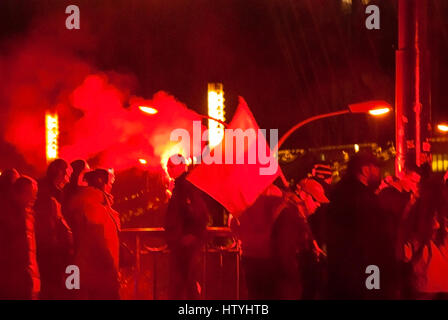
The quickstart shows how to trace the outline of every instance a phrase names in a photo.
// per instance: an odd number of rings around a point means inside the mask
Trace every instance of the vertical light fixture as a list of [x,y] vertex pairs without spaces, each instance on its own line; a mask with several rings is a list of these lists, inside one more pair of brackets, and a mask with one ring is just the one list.
[[[208,116],[221,121],[225,122],[224,103],[224,96],[223,87],[222,83],[208,83]],[[224,136],[224,126],[220,123],[216,121],[210,119],[208,120],[209,136],[209,144],[210,148],[212,148],[220,143]]]
[[46,156],[47,162],[50,162],[58,157],[58,143],[59,129],[58,116],[56,113],[52,114],[47,112],[45,117],[46,129]]

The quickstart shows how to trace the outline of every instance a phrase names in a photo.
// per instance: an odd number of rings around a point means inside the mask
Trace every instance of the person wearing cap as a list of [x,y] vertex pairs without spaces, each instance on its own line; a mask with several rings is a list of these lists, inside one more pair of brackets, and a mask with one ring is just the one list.
[[302,298],[307,300],[323,298],[325,283],[324,279],[325,275],[325,243],[323,235],[325,226],[325,218],[326,206],[329,202],[322,185],[313,178],[304,178],[296,185],[296,192],[304,204],[307,217],[307,221],[313,236],[312,242],[307,250],[303,250],[300,255],[300,259],[303,261],[301,270],[303,282],[303,287]]
[[325,191],[323,187],[320,183],[313,179],[309,178],[304,178],[306,179],[302,179],[296,187],[297,187],[296,193],[299,195],[300,199],[304,201],[307,211],[307,216],[314,214],[316,210],[321,206],[319,205],[330,202],[325,194]]
[[274,299],[287,300],[295,300],[303,298],[304,285],[303,272],[304,264],[309,262],[302,258],[301,253],[305,251],[309,251],[313,240],[312,233],[307,222],[308,213],[304,201],[300,199],[294,191],[290,190],[286,190],[283,195],[283,201],[276,209],[274,217],[276,217],[272,227],[271,236],[271,254],[273,267],[274,291]]
[[[390,216],[381,208],[375,191],[381,183],[380,170],[378,160],[373,154],[365,153],[358,153],[350,159],[345,176],[336,186],[330,198],[327,215],[328,222],[326,230],[328,269],[329,299],[387,299],[396,298],[397,292],[396,275],[397,262],[394,245],[394,235],[390,233],[391,225]],[[380,289],[367,289],[366,280],[369,275],[365,271],[369,265],[377,266],[380,271]]]

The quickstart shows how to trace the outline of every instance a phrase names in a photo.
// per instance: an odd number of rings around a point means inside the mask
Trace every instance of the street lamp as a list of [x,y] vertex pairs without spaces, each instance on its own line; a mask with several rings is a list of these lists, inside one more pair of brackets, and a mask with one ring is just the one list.
[[138,108],[143,112],[148,114],[153,115],[158,113],[158,110],[156,108],[148,106],[140,105]]
[[[166,170],[166,169],[165,165],[167,160],[170,155],[179,153],[183,154],[184,153],[182,149],[181,148],[180,150],[178,145],[177,145],[172,148],[168,150],[166,150],[162,156],[161,163],[163,168]],[[155,108],[151,106],[144,105],[140,105],[139,107],[138,105],[139,110],[146,114],[151,115],[155,115],[158,113],[158,109]],[[201,119],[213,120],[220,124],[225,128],[227,128],[228,124],[223,121],[210,116],[209,115],[197,114],[197,116]],[[147,160],[143,159],[139,159],[137,160],[141,163],[139,164],[145,165],[147,164]],[[194,159],[187,159],[188,164],[194,163]]]
[[314,116],[306,119],[298,123],[285,133],[279,141],[275,150],[279,149],[288,137],[298,129],[306,124],[319,119],[327,118],[350,113],[367,113],[373,116],[379,116],[387,113],[391,111],[392,107],[386,102],[381,100],[372,100],[370,101],[362,102],[348,105],[347,109]]
[[[145,106],[142,105],[138,107],[142,112],[147,114],[154,115],[158,113],[158,109],[154,108],[155,107]],[[197,114],[199,118],[204,119],[212,120],[217,122],[221,124],[225,127],[226,127],[229,125],[223,121],[210,116],[201,114]]]
[[437,125],[437,129],[441,132],[443,133],[447,133],[448,131],[448,124],[446,123],[441,123]]
[[142,158],[138,159],[139,163],[143,165],[146,165],[147,164],[147,160]]

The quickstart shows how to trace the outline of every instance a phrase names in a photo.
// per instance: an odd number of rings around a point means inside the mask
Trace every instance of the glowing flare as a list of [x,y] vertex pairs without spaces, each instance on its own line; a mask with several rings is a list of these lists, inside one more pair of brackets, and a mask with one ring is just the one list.
[[46,116],[46,156],[47,162],[57,159],[58,155],[58,139],[59,133],[58,114],[53,114],[47,113]]
[[139,106],[139,109],[143,112],[148,114],[153,115],[158,113],[158,110],[152,107],[146,106]]
[[147,160],[143,159],[140,159],[138,160],[141,164],[146,165],[147,164]]
[[181,145],[177,144],[173,146],[167,146],[165,150],[162,154],[161,157],[161,165],[163,169],[167,172],[167,167],[168,159],[172,156],[178,154],[184,155],[185,154],[184,150]]
[[437,128],[438,128],[439,131],[444,132],[448,132],[448,124],[438,124]]
[[369,114],[372,115],[376,116],[385,114],[389,112],[390,110],[390,108],[380,108],[376,109],[373,109],[368,111]]
[[[223,85],[220,83],[208,83],[208,116],[218,120],[225,121],[224,112],[224,98]],[[224,136],[224,126],[220,123],[216,121],[209,119],[208,123],[209,131],[209,146],[212,148],[220,143]]]

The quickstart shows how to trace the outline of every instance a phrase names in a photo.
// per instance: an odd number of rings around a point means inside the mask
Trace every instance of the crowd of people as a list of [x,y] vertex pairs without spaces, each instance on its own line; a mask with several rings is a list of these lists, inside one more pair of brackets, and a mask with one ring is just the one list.
[[[102,169],[91,170],[85,160],[76,160],[69,164],[60,158],[49,164],[45,176],[37,182],[32,178],[21,174],[15,169],[4,170],[0,177],[0,299],[119,299],[119,273],[118,266],[120,222],[118,213],[111,208],[113,200],[110,192],[114,179],[113,171]],[[70,290],[67,280],[70,272],[69,266],[75,266],[82,271],[82,286],[77,290]]]
[[[299,182],[293,190],[281,190],[273,185],[241,217],[236,225],[242,244],[242,261],[246,275],[249,299],[448,299],[448,241],[447,237],[448,207],[448,193],[447,174],[443,180],[431,174],[428,167],[410,169],[400,178],[389,176],[382,180],[378,159],[371,154],[361,153],[351,157],[346,173],[338,183],[332,184],[332,172],[328,165],[316,164],[311,175]],[[377,288],[367,284],[371,272],[369,266],[373,266],[378,273]]]
[[[293,187],[274,183],[267,188],[254,204],[237,218],[231,217],[229,225],[238,236],[242,249],[243,276],[245,280],[249,299],[446,299],[448,292],[448,241],[447,237],[448,205],[448,195],[447,174],[443,180],[432,174],[427,166],[409,168],[400,178],[388,176],[382,180],[379,161],[373,154],[359,153],[351,157],[345,173],[339,182],[332,183],[333,172],[330,166],[325,164],[316,164],[310,174]],[[172,255],[172,299],[195,299],[199,296],[200,282],[199,276],[201,247],[206,243],[206,223],[210,210],[201,192],[186,180],[187,168],[184,162],[176,165],[169,161],[168,169],[175,180],[175,186],[167,213],[166,231]],[[370,275],[375,269],[374,282]]]
[[[230,215],[228,225],[238,237],[242,250],[242,268],[248,299],[448,299],[448,172],[442,180],[424,166],[408,169],[400,178],[389,176],[383,179],[377,158],[370,154],[359,153],[351,157],[346,171],[339,182],[332,183],[333,172],[329,165],[316,164],[310,174],[293,186],[285,187],[276,181],[265,190],[250,207],[237,218]],[[115,178],[112,170],[100,169],[91,170],[85,160],[76,160],[69,164],[60,158],[50,163],[45,176],[37,182],[13,169],[3,171],[0,180],[0,299],[120,299],[119,267],[120,223],[119,214],[113,208],[112,186]],[[169,299],[199,299],[201,295],[201,260],[203,248],[207,241],[207,225],[224,208],[187,180],[188,168],[185,161],[176,162],[170,157],[166,170],[175,183],[165,216],[165,237],[170,252]],[[67,267],[73,265],[81,270],[81,289],[69,290],[67,286]],[[368,284],[372,265],[377,273],[373,286]]]

